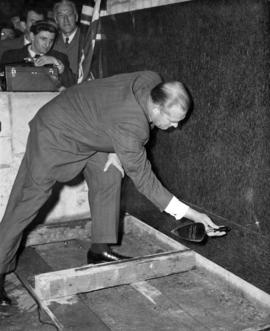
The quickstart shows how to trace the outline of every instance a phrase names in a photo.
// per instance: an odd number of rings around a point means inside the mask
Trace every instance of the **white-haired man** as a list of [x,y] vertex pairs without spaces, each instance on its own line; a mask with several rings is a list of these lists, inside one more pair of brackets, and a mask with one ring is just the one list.
[[76,79],[78,75],[78,70],[80,55],[80,48],[81,40],[82,36],[81,31],[78,25],[78,14],[76,6],[73,1],[66,0],[62,0],[55,3],[53,10],[53,15],[55,20],[58,25],[60,32],[55,42],[53,49],[67,55],[69,60],[70,67]]

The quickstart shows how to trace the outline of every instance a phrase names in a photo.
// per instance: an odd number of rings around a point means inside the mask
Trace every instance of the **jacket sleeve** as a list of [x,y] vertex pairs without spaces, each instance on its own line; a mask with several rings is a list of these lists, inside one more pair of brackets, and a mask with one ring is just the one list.
[[70,66],[68,58],[65,54],[58,52],[57,53],[56,51],[52,53],[52,57],[53,56],[58,59],[62,62],[64,66],[64,70],[62,74],[59,75],[60,77],[61,84],[66,87],[69,87],[75,84],[76,82],[76,81],[75,77],[70,68]]
[[10,53],[9,51],[5,51],[2,56],[1,59],[0,64],[1,62],[1,67],[4,67],[4,65],[10,62],[12,62],[12,59],[10,57]]
[[147,154],[144,146],[147,141],[145,137],[145,133],[139,125],[131,128],[129,123],[123,124],[116,125],[111,131],[111,135],[115,151],[119,158],[126,173],[131,179],[140,193],[144,195],[155,205],[162,211],[166,208],[173,196],[161,183],[153,172],[150,162],[147,158]]
[[10,63],[19,62],[16,56],[16,50],[8,50],[4,52],[1,58],[0,64],[1,72],[5,70],[5,65],[6,65]]

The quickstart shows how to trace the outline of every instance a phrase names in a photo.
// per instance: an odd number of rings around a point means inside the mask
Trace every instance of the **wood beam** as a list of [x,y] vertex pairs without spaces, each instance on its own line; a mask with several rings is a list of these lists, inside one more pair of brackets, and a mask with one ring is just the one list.
[[34,275],[38,273],[47,272],[52,270],[50,266],[44,261],[34,248],[27,247],[20,256],[16,271],[16,275],[34,298],[40,307],[51,319],[58,330],[78,330],[101,331],[109,331],[110,329],[104,323],[81,299],[79,295],[76,295],[65,298],[61,302],[55,301],[47,301],[42,299],[37,293],[34,287]]
[[91,219],[83,219],[85,220],[66,221],[62,222],[50,223],[39,225],[33,230],[27,234],[26,246],[30,246],[49,243],[56,242],[65,241],[79,238],[82,239],[89,239],[91,236]]
[[79,293],[88,292],[109,287],[132,283],[149,279],[186,271],[195,267],[195,263],[194,252],[187,250],[185,251],[168,252],[142,257],[129,259],[129,260],[106,263],[95,265],[88,265],[81,267],[40,274],[35,276],[35,290],[39,297],[43,299],[48,299],[59,298]]

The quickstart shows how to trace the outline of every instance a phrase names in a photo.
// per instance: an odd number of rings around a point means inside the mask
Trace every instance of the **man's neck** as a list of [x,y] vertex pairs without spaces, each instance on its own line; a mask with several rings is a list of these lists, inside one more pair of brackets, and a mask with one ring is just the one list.
[[40,55],[41,57],[42,54],[36,50],[35,49],[31,43],[28,47],[28,51],[32,58],[33,57],[36,55]]
[[77,30],[77,26],[72,32],[68,33],[64,33],[62,32],[63,39],[65,40],[65,38],[73,38],[73,37],[75,34]]

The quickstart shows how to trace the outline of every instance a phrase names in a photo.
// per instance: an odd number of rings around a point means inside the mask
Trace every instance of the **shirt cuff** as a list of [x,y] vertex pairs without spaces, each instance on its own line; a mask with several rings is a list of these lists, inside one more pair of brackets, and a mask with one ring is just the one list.
[[174,196],[171,200],[168,205],[165,209],[164,211],[173,216],[176,220],[180,220],[181,218],[185,216],[186,213],[189,208],[189,206],[185,204],[178,199]]
[[64,71],[65,67],[63,63],[61,63],[63,62],[57,59],[56,67],[57,67],[59,74],[62,74]]

